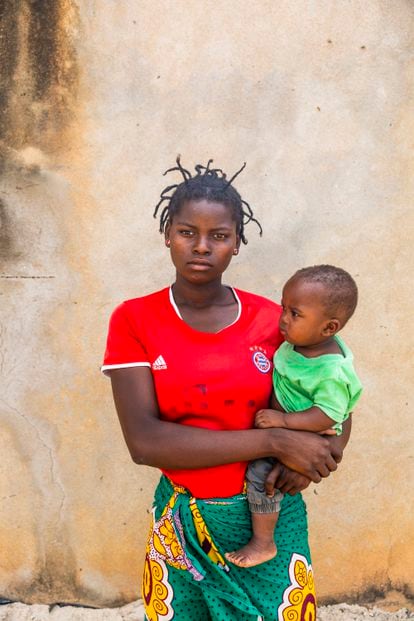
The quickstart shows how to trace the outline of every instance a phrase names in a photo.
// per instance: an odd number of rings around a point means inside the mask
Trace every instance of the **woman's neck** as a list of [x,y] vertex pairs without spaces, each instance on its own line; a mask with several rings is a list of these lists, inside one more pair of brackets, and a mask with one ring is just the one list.
[[231,325],[237,320],[240,311],[237,300],[231,288],[222,285],[221,280],[216,282],[200,285],[196,285],[177,279],[172,288],[173,297],[181,318],[188,325],[192,328],[202,332],[211,333],[216,333]]
[[178,278],[172,286],[173,295],[177,306],[186,306],[196,309],[200,309],[228,302],[229,294],[229,289],[222,284],[221,280],[203,285],[193,284]]

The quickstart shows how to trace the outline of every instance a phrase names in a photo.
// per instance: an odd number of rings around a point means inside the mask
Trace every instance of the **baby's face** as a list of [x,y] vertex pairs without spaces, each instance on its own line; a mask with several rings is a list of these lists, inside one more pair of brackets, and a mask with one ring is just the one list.
[[327,337],[324,331],[329,319],[327,316],[325,307],[323,303],[325,291],[324,285],[320,283],[310,282],[300,278],[291,278],[284,287],[281,302],[283,310],[279,323],[280,329],[286,341],[294,345],[304,347],[318,344],[324,341]]

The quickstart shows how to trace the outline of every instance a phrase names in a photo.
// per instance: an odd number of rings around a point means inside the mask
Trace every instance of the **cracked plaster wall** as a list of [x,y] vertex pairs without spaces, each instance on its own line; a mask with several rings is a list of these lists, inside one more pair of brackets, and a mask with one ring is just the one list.
[[246,159],[249,165],[237,184],[265,227],[262,241],[251,226],[246,232],[250,242],[230,268],[229,281],[278,300],[283,280],[301,265],[325,261],[342,265],[356,276],[361,292],[360,308],[344,334],[353,349],[366,391],[355,418],[353,441],[337,474],[307,492],[316,573],[321,598],[353,597],[369,589],[414,589],[412,501],[413,464],[411,315],[412,239],[413,34],[414,10],[410,2],[305,0],[255,3],[109,2],[62,0],[6,0],[0,8],[1,89],[0,152],[2,177],[0,192],[0,326],[1,412],[0,596],[32,602],[79,601],[100,606],[136,598],[155,471],[131,463],[114,415],[107,381],[98,375],[109,312],[120,300],[163,287],[173,274],[151,214],[164,181],[160,174],[180,152],[186,165],[214,157],[217,164],[232,172]]

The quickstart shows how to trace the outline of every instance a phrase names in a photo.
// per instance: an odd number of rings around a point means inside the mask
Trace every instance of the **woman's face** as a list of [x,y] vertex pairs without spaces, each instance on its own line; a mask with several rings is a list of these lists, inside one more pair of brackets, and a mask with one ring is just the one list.
[[166,228],[165,237],[171,251],[171,257],[178,275],[193,283],[207,283],[219,279],[229,264],[234,253],[240,244],[240,239],[236,232],[236,223],[232,217],[231,208],[219,202],[210,202],[203,199],[186,201],[174,216],[172,221]]

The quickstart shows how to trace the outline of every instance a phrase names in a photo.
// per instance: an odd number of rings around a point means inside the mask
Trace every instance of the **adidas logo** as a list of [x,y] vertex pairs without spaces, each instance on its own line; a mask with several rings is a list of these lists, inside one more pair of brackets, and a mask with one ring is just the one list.
[[167,369],[167,365],[162,355],[161,355],[157,357],[157,358],[152,364],[152,369],[155,370]]

